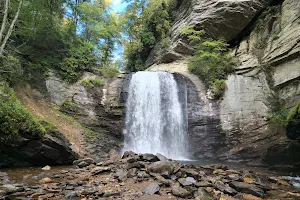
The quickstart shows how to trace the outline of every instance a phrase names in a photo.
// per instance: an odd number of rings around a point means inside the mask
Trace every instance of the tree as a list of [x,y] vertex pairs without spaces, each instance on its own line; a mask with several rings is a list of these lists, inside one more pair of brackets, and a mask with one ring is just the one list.
[[[9,23],[8,19],[8,15],[9,9],[10,0],[4,0],[4,7],[3,16],[0,33],[0,57],[4,56],[3,55],[4,49],[6,45],[8,40],[12,33],[16,22],[18,18],[22,7],[23,1],[24,0],[19,0],[19,4],[15,15],[12,21]],[[5,38],[2,40],[3,36]]]

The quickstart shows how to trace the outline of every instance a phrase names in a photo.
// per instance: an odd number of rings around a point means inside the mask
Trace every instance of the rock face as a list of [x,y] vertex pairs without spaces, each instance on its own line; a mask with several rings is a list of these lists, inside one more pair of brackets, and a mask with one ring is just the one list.
[[212,37],[217,38],[222,37],[227,41],[234,39],[249,23],[257,13],[267,6],[272,0],[195,0],[184,0],[180,5],[175,15],[176,19],[171,31],[170,43],[171,45],[163,50],[161,50],[161,45],[157,44],[151,53],[146,63],[147,67],[159,61],[164,62],[171,62],[175,60],[183,59],[187,55],[191,54],[192,50],[180,36],[180,30],[185,26],[195,26],[203,29]]
[[[268,120],[273,102],[280,100],[284,103],[286,108],[292,108],[300,99],[300,69],[299,65],[300,45],[300,1],[294,0],[271,1],[233,1],[229,0],[221,1],[192,0],[183,2],[179,7],[177,17],[171,33],[170,46],[164,52],[158,43],[148,58],[147,65],[162,62],[173,62],[168,64],[153,65],[149,70],[161,70],[179,73],[187,78],[186,82],[189,89],[188,103],[189,123],[189,132],[191,152],[195,158],[205,158],[214,157],[218,159],[257,165],[264,163],[273,165],[292,164],[299,162],[299,153],[300,146],[298,142],[293,142],[288,140],[283,129],[272,129],[269,125]],[[213,101],[206,97],[207,91],[199,79],[188,72],[185,62],[180,60],[194,51],[181,39],[179,32],[183,25],[194,25],[199,28],[203,28],[212,37],[223,37],[228,41],[234,41],[237,45],[232,48],[232,55],[238,59],[238,65],[234,73],[227,78],[227,89],[223,98],[218,102]],[[156,56],[158,47],[161,57]],[[193,83],[190,87],[189,80]]]
[[62,165],[71,164],[78,156],[72,151],[70,147],[71,145],[63,136],[57,137],[57,132],[55,137],[55,135],[52,136],[48,134],[41,138],[23,138],[19,140],[23,141],[16,147],[9,146],[0,143],[0,168],[5,167],[29,166],[34,165],[40,166],[48,164],[49,165]]
[[299,32],[300,30],[299,20],[300,14],[300,2],[293,0],[286,0],[267,8],[255,22],[248,36],[244,37],[238,46],[233,50],[233,54],[237,57],[240,63],[236,70],[236,74],[229,76],[227,81],[228,89],[221,104],[220,110],[221,122],[223,130],[227,133],[227,145],[233,147],[226,156],[233,158],[238,157],[250,160],[256,157],[263,158],[268,164],[291,164],[297,162],[299,144],[287,140],[284,131],[276,130],[270,130],[267,120],[270,115],[270,109],[273,103],[279,99],[284,102],[286,108],[290,108],[296,104],[300,99],[299,92],[300,63],[299,56],[300,48],[299,44],[300,36]]
[[[97,77],[95,74],[87,73],[76,83],[71,85],[64,82],[52,73],[51,72],[46,84],[51,100],[55,103],[60,106],[66,101],[72,102],[74,106],[72,109],[63,110],[71,115],[79,122],[89,129],[85,133],[86,149],[94,158],[101,159],[107,158],[107,155],[111,149],[119,149],[123,137],[122,133],[123,123],[123,102],[122,91],[124,75],[120,74],[117,78],[105,80],[104,86],[100,86],[91,88],[87,88],[81,84],[81,81]],[[125,94],[126,89],[124,89]]]

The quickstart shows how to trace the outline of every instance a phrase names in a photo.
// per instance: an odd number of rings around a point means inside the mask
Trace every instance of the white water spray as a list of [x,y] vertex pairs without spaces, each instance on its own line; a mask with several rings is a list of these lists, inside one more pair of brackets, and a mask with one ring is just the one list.
[[[124,151],[133,151],[137,153],[159,153],[169,158],[180,160],[188,158],[187,151],[187,132],[186,99],[186,87],[183,93],[185,96],[180,98],[177,84],[172,74],[165,72],[138,72],[133,75],[129,87],[129,92],[126,107],[126,128],[124,131],[125,138]],[[179,99],[186,101],[181,103]]]

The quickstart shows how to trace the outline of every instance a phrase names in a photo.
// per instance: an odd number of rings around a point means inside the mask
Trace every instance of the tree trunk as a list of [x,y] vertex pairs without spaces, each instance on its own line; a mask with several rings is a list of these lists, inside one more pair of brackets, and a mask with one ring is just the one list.
[[23,2],[23,0],[20,0],[17,12],[13,20],[10,25],[6,35],[4,39],[1,43],[0,50],[0,57],[4,56],[3,55],[3,52],[6,44],[13,30],[15,24],[19,16],[20,12]]
[[7,19],[8,14],[8,10],[9,0],[5,0],[4,13],[1,27],[0,34],[0,43],[1,43],[3,35],[5,30]]

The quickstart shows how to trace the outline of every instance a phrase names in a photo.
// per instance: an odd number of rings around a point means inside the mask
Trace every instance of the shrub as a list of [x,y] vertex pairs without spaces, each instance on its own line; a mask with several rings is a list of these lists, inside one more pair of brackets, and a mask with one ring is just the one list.
[[219,99],[220,98],[224,95],[225,91],[227,88],[226,81],[222,79],[220,80],[219,79],[215,80],[213,83],[209,84],[211,85],[211,91],[212,95],[215,99]]
[[40,137],[45,134],[46,130],[38,120],[28,112],[24,106],[17,100],[15,93],[5,82],[0,85],[0,142],[11,143],[16,140],[18,136],[31,137]]
[[287,136],[291,139],[295,140],[299,140],[300,136],[300,101],[299,101],[296,106],[289,111],[287,119],[287,125],[286,130]]
[[113,78],[118,76],[119,72],[119,70],[115,67],[103,67],[99,69],[99,71],[104,78]]
[[88,88],[92,88],[102,86],[104,85],[104,80],[100,78],[91,78],[89,79],[85,79],[81,81],[81,84],[86,87]]
[[65,100],[64,100],[60,107],[61,107],[62,110],[66,111],[70,111],[75,112],[76,106],[76,104],[68,99],[67,99]]
[[208,88],[209,86],[216,98],[220,98],[223,95],[226,88],[225,80],[226,80],[229,73],[233,72],[236,64],[233,58],[229,53],[227,47],[228,46],[223,39],[215,40],[211,38],[204,38],[205,31],[201,30],[194,30],[193,27],[184,27],[181,32],[181,34],[187,36],[188,39],[191,45],[195,46],[195,53],[190,59],[188,67],[190,72],[194,73],[202,79]]

